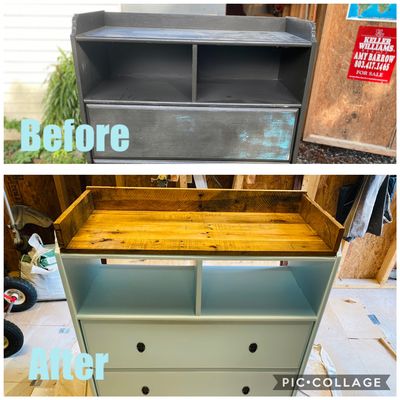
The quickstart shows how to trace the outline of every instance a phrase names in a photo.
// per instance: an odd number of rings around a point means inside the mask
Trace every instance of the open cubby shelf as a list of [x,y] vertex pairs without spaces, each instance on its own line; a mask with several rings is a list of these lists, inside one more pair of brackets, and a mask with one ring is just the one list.
[[[306,78],[310,49],[306,47],[278,47],[247,45],[226,45],[204,44],[194,45],[183,43],[179,44],[163,43],[146,43],[131,41],[112,41],[100,39],[96,41],[78,41],[77,45],[85,55],[88,61],[95,69],[91,84],[84,88],[83,99],[85,103],[145,103],[149,102],[239,104],[301,106]],[[290,66],[293,62],[298,63],[295,77],[289,75],[294,73]]]
[[193,315],[195,304],[195,292],[194,269],[189,267],[139,266],[120,266],[116,265],[108,266],[99,265],[92,282],[78,310],[80,316],[100,314],[152,315]]
[[270,105],[268,104],[299,107],[301,103],[280,80],[253,79],[211,79],[207,80],[205,79],[198,83],[197,90],[197,101],[200,103],[244,103]]
[[146,78],[123,76],[101,80],[88,94],[85,99],[85,103],[106,103],[110,104],[123,102],[124,103],[149,102],[155,101],[166,102],[191,102],[191,82],[185,78],[175,77],[154,78],[150,80]]
[[[91,281],[77,306],[78,315],[80,319],[118,315],[127,316],[166,316],[173,317],[196,316],[196,303],[201,304],[197,317],[203,317],[273,317],[288,319],[296,319],[315,320],[316,314],[303,293],[291,271],[287,267],[255,266],[231,266],[227,260],[226,265],[204,266],[197,278],[202,291],[196,293],[196,267],[187,266],[131,265],[97,265]],[[85,268],[84,264],[77,268]]]
[[289,269],[284,267],[254,267],[250,266],[232,267],[224,267],[203,267],[202,292],[202,315],[262,315],[296,317],[301,317],[313,319],[316,315]]

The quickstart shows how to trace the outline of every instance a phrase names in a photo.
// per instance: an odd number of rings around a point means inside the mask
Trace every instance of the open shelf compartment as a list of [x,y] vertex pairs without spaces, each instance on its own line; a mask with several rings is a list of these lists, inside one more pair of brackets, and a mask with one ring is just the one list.
[[209,261],[205,262],[202,268],[202,282],[201,315],[206,316],[238,316],[242,317],[259,316],[266,316],[291,320],[297,319],[312,320],[316,319],[321,307],[324,295],[324,290],[332,275],[334,267],[334,260],[317,259],[294,259],[283,261],[263,261],[255,262],[251,260],[243,260],[237,265],[232,264],[228,261],[222,262]]
[[[236,103],[296,106],[300,107],[303,99],[310,55],[310,48],[289,48],[246,46],[232,46],[198,45],[197,97],[197,102],[224,103]],[[296,71],[292,69],[295,63]]]
[[269,260],[255,261],[250,259],[240,260],[181,260],[172,258],[164,259],[139,259],[133,258],[111,259],[66,257],[63,263],[64,269],[77,313],[79,319],[152,318],[226,318],[235,320],[246,318],[295,321],[312,321],[317,318],[324,296],[324,289],[332,276],[335,259],[292,259],[288,261]]
[[54,224],[59,244],[62,252],[76,253],[115,254],[203,255],[256,256],[334,256],[338,250],[343,231],[343,227],[301,191],[276,191],[213,189],[138,188],[89,187],[57,220]]
[[84,79],[87,84],[82,87],[84,101],[90,103],[98,103],[173,102],[190,102],[192,98],[192,46],[188,45],[133,43],[114,43],[90,42],[77,44],[77,50],[86,61],[86,66],[82,73],[88,76]]
[[195,271],[193,267],[174,265],[147,265],[102,264],[100,259],[92,259],[83,261],[74,259],[65,263],[65,271],[71,290],[74,294],[75,305],[79,318],[104,315],[155,315],[164,316],[168,315],[191,316],[195,314]]
[[315,43],[315,30],[312,22],[291,18],[194,16],[150,14],[96,12],[76,15],[73,21],[72,39],[75,63],[82,98],[85,103],[145,103],[149,102],[172,103],[215,103],[228,104],[232,103],[301,106],[311,57],[311,51]]
[[315,318],[315,313],[306,298],[291,272],[288,268],[279,266],[275,267],[254,267],[250,265],[237,267],[216,267],[208,266],[203,268],[203,277],[202,286],[203,290],[202,301],[202,315],[259,315],[282,316],[296,318],[302,317],[307,318]]

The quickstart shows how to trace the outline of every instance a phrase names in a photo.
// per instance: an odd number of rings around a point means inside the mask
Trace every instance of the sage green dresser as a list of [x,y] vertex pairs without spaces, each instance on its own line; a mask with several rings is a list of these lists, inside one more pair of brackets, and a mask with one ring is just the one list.
[[221,190],[90,187],[54,222],[60,249],[58,255],[62,278],[78,339],[83,353],[109,353],[104,380],[93,380],[93,391],[100,396],[136,396],[140,395],[169,396],[223,395],[274,396],[294,394],[292,390],[274,391],[276,381],[274,374],[300,374],[304,371],[338,264],[337,251],[344,228],[300,191]]

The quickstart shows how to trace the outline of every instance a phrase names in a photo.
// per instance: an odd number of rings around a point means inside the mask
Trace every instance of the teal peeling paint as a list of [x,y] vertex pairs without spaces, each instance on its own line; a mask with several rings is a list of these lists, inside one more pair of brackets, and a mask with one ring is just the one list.
[[258,118],[259,123],[251,131],[242,129],[238,133],[239,142],[246,146],[245,150],[240,147],[238,156],[241,158],[249,158],[287,160],[290,158],[290,150],[293,138],[296,117],[295,112],[267,112]]
[[195,124],[192,116],[190,115],[176,115],[175,117],[178,128],[176,128],[182,131],[189,135],[192,134],[195,128]]
[[241,142],[246,142],[248,140],[249,136],[250,135],[246,132],[248,131],[243,130],[242,132],[241,130],[239,137]]
[[178,115],[177,114],[176,119],[178,122],[181,121],[188,121],[192,122],[193,120],[192,116],[186,115]]

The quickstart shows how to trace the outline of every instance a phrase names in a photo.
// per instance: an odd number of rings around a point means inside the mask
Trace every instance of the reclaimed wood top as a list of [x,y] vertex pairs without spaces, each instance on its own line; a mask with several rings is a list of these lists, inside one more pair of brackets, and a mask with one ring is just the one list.
[[318,235],[298,214],[290,213],[252,213],[218,212],[187,212],[94,210],[87,220],[74,236],[66,249],[70,251],[78,251],[83,248],[90,252],[137,251],[143,254],[156,252],[162,254],[194,254],[198,252],[204,254],[264,254],[281,253],[300,254],[307,252],[326,254],[331,252],[329,248]]
[[215,190],[143,188],[110,188],[92,187],[85,191],[54,223],[58,241],[62,252],[75,253],[110,254],[200,255],[261,256],[333,256],[337,252],[344,228],[300,191]]

